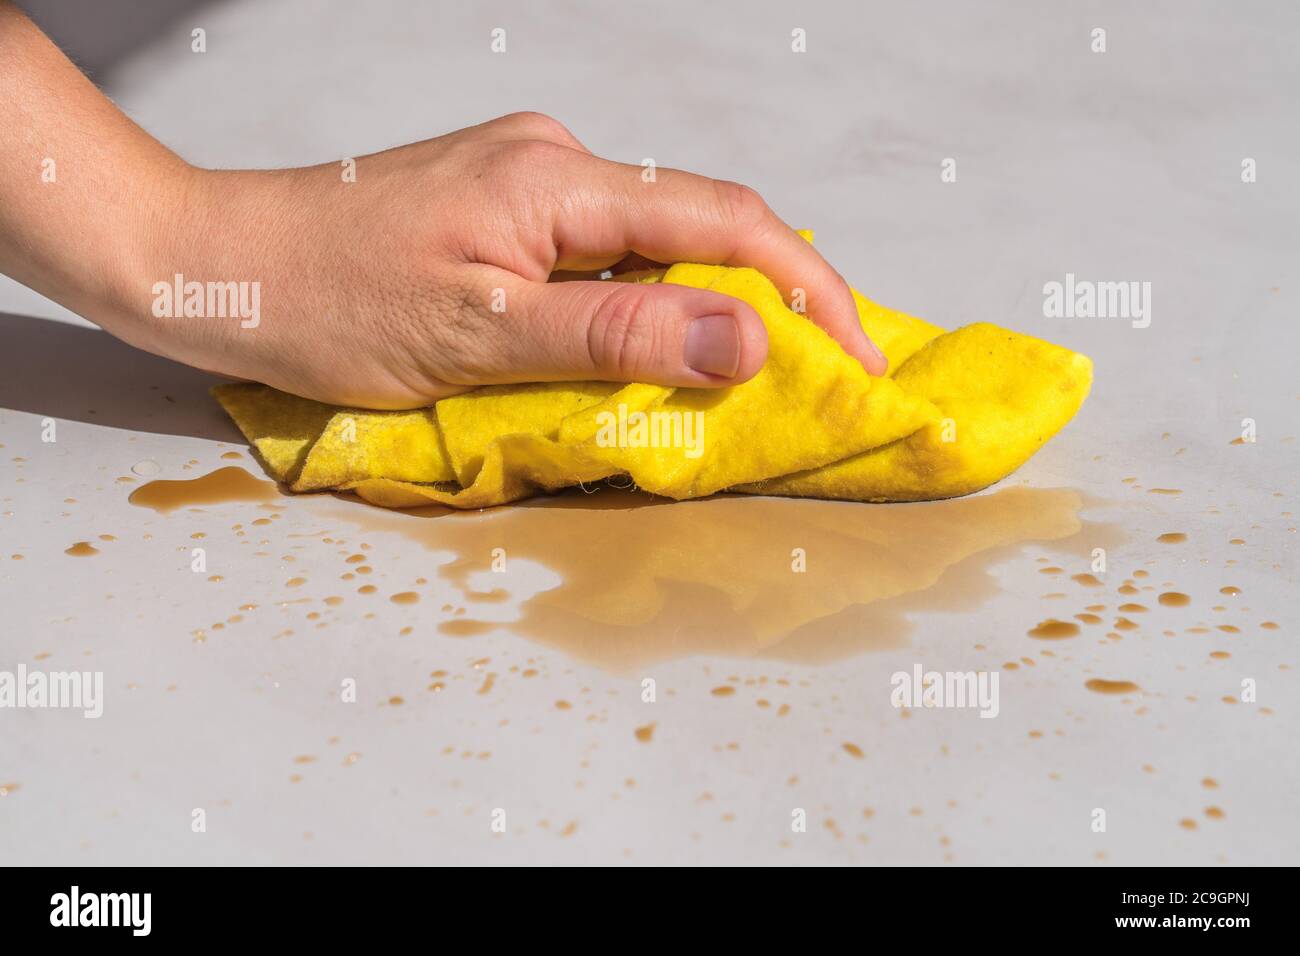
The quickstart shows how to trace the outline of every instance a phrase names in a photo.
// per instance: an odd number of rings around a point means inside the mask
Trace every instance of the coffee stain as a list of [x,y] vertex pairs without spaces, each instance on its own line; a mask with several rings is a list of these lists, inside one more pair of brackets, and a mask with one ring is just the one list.
[[1180,532],[1171,532],[1159,535],[1156,540],[1161,543],[1182,543],[1187,541],[1187,534]]
[[81,557],[84,556],[92,556],[100,553],[99,549],[95,547],[90,543],[86,541],[81,541],[75,543],[66,549],[63,553],[73,556]]
[[372,532],[392,532],[454,557],[437,572],[461,588],[472,611],[488,607],[469,577],[491,570],[494,549],[553,569],[562,583],[523,602],[520,620],[504,622],[457,617],[439,624],[441,634],[468,637],[501,628],[611,670],[626,671],[651,663],[699,655],[770,658],[801,663],[821,663],[868,651],[904,647],[912,627],[907,615],[919,612],[971,613],[1001,589],[989,569],[1036,541],[1056,552],[1090,562],[1094,547],[1112,547],[1126,539],[1115,527],[1080,519],[1085,497],[1072,489],[1007,488],[994,493],[944,501],[887,505],[730,495],[674,503],[636,491],[598,485],[477,513],[434,507],[395,512],[357,504],[331,515]]
[[438,627],[439,632],[446,635],[456,637],[471,637],[486,633],[499,627],[505,627],[506,625],[494,622],[463,619],[454,619],[441,622]]
[[1061,639],[1074,637],[1080,635],[1080,629],[1078,624],[1072,622],[1062,621],[1055,619],[1046,619],[1027,632],[1029,636],[1039,639]]
[[636,740],[643,743],[648,743],[652,741],[654,732],[656,728],[656,724],[654,722],[635,728],[634,733]]
[[1137,684],[1129,681],[1094,678],[1085,682],[1085,687],[1094,692],[1106,694],[1125,694],[1137,692],[1140,688]]
[[228,466],[194,479],[182,480],[153,480],[134,490],[128,499],[131,504],[152,509],[160,513],[169,513],[178,509],[233,502],[268,502],[280,497],[276,483],[257,478],[241,467]]
[[1191,599],[1187,594],[1178,592],[1163,592],[1158,597],[1159,605],[1173,607],[1182,607],[1187,606],[1191,603]]

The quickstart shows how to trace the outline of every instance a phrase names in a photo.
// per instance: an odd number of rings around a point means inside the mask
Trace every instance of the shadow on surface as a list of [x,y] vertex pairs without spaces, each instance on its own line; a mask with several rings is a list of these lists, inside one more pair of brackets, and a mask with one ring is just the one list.
[[0,408],[124,429],[226,441],[243,442],[239,433],[207,391],[223,379],[134,348],[102,331],[61,322],[0,312]]
[[183,49],[188,49],[188,32],[200,9],[211,4],[206,0],[18,0],[17,5],[85,72],[96,82],[103,82],[112,68],[157,37],[171,31],[176,32]]

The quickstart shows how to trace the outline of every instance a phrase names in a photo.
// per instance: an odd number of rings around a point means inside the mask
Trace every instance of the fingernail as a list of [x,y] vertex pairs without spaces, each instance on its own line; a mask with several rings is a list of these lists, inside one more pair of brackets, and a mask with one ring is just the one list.
[[694,371],[726,377],[733,377],[738,370],[740,357],[740,339],[735,317],[725,314],[697,317],[689,326],[685,339],[683,356],[687,365]]

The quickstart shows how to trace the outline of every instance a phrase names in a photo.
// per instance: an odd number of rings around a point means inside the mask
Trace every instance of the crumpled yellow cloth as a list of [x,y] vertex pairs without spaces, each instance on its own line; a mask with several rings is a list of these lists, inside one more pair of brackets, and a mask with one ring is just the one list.
[[616,476],[658,495],[682,500],[727,491],[877,501],[905,501],[952,497],[977,491],[1012,473],[1069,420],[1085,400],[1092,380],[1090,359],[1059,346],[981,322],[952,332],[880,306],[854,292],[863,327],[890,360],[890,376],[873,379],[810,319],[788,309],[771,281],[752,269],[682,263],[631,281],[675,283],[714,290],[748,301],[767,324],[769,360],[750,382],[719,390],[599,383],[554,383],[482,387],[416,411],[380,412],[329,406],[254,384],[217,385],[212,392],[256,449],[269,472],[293,491],[348,490],[377,505],[400,508],[437,504],[476,509]]

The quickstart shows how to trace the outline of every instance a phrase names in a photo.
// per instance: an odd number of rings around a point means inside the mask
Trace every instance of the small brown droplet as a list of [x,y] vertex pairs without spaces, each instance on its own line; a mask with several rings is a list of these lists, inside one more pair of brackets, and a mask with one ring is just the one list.
[[1085,682],[1086,688],[1095,692],[1107,694],[1123,694],[1136,692],[1140,689],[1138,685],[1130,681],[1112,680],[1093,678]]
[[1061,639],[1077,636],[1080,632],[1079,625],[1073,622],[1063,621],[1055,619],[1046,619],[1027,632],[1029,636],[1039,639]]

